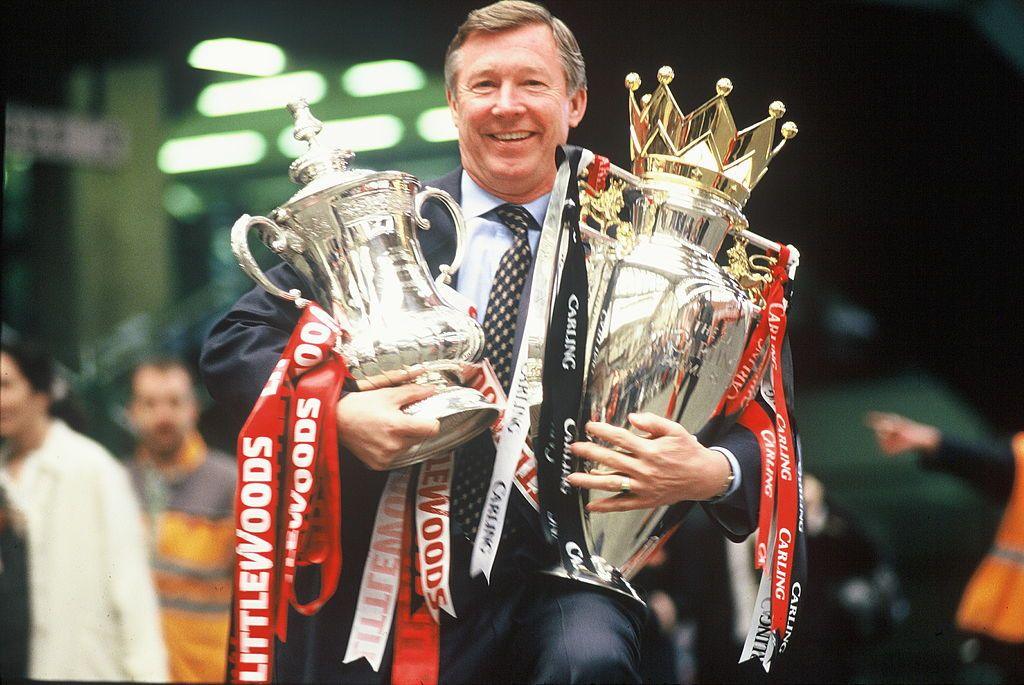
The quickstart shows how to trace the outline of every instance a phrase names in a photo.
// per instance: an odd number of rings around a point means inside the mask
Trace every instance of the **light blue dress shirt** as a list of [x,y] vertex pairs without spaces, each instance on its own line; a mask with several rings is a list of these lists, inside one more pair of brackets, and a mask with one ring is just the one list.
[[[502,223],[482,216],[507,202],[483,190],[463,170],[461,179],[462,209],[467,225],[468,241],[465,258],[459,270],[456,289],[475,305],[477,322],[483,323],[492,283],[501,258],[514,242],[513,232]],[[549,193],[523,206],[537,222],[537,227],[542,226],[550,197]],[[540,234],[539,230],[529,230],[528,235],[531,251],[536,252]]]
[[[456,290],[475,304],[477,321],[483,323],[491,288],[501,257],[513,245],[514,237],[512,231],[500,222],[482,216],[507,202],[485,191],[463,170],[461,178],[461,204],[467,227],[468,236],[465,257],[458,273]],[[715,446],[715,450],[723,454],[729,462],[734,476],[729,488],[717,500],[729,496],[739,488],[741,473],[735,456],[727,449]],[[543,224],[550,198],[550,193],[522,206],[536,219],[538,228]],[[529,230],[528,235],[531,250],[535,255],[540,235],[540,230]]]

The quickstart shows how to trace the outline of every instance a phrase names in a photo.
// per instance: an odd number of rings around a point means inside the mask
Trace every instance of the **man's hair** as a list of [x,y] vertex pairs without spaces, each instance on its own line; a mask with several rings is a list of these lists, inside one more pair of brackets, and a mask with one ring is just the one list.
[[14,361],[34,392],[46,394],[50,401],[48,412],[50,416],[64,421],[69,427],[79,432],[85,432],[88,426],[88,415],[64,373],[59,369],[55,360],[41,345],[27,340],[5,340],[0,343],[0,350]]
[[130,381],[130,385],[132,396],[135,392],[135,384],[138,374],[145,369],[152,369],[164,373],[176,370],[182,371],[188,379],[190,387],[194,390],[195,380],[191,368],[182,360],[174,357],[160,356],[155,356],[144,359],[135,366],[131,374]]
[[3,341],[0,345],[0,350],[11,358],[27,381],[34,392],[42,393],[53,399],[56,394],[57,376],[55,363],[51,355],[40,346],[24,341],[13,342]]
[[586,88],[585,64],[576,38],[564,22],[554,16],[543,6],[522,0],[502,0],[488,6],[471,11],[458,29],[446,52],[444,71],[446,89],[453,93],[460,49],[469,36],[477,32],[497,33],[532,24],[547,25],[551,30],[560,55],[569,95]]

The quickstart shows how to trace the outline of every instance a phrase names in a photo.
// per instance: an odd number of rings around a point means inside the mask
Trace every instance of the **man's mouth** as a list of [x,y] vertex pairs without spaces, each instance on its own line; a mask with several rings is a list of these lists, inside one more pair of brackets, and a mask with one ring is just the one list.
[[489,137],[502,142],[513,142],[525,139],[534,135],[532,132],[522,131],[517,132],[499,133],[489,134]]

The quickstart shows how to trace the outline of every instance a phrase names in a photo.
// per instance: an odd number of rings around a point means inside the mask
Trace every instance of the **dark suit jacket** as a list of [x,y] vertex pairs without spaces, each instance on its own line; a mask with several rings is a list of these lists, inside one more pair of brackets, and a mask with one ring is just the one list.
[[[242,297],[225,317],[212,330],[203,348],[201,359],[201,372],[211,397],[226,406],[239,427],[254,404],[266,379],[281,353],[299,317],[299,311],[290,303],[273,297],[257,286]],[[735,427],[709,441],[727,448],[735,455],[742,471],[741,486],[733,495],[713,505],[706,505],[710,515],[721,524],[731,538],[742,539],[756,527],[759,498],[760,456],[755,438],[743,428]],[[455,250],[455,230],[447,212],[435,203],[425,203],[424,214],[431,222],[431,229],[419,231],[419,242],[432,274],[436,276],[441,264],[450,262]],[[282,264],[267,271],[269,278],[284,289],[299,288],[308,293],[309,289],[289,266]],[[461,202],[461,167],[426,184],[446,191]],[[517,343],[523,328],[526,307],[521,307]],[[528,293],[524,293],[524,301],[528,301]]]
[[[292,680],[332,678],[340,666],[340,654],[347,642],[362,572],[362,560],[367,558],[373,517],[387,474],[370,470],[349,454],[341,454],[344,563],[338,592],[315,616],[306,618],[290,612],[288,646],[278,652],[278,675]],[[293,304],[274,297],[257,287],[241,297],[227,315],[213,328],[203,348],[200,367],[207,388],[216,401],[226,406],[239,428],[255,402],[300,316]],[[501,546],[489,589],[481,578],[469,579],[467,571],[471,545],[462,535],[453,535],[453,564],[452,593],[458,615],[484,592],[500,592],[506,584],[521,582],[523,574],[553,565],[558,559],[553,549],[543,543],[537,515],[521,496],[514,495],[507,514],[524,533]],[[760,458],[756,440],[746,429],[734,428],[714,441],[734,452],[742,469],[742,488],[719,503],[703,505],[733,539],[742,539],[756,527],[759,498]],[[448,214],[435,203],[427,203],[423,211],[432,228],[419,231],[420,246],[433,275],[437,275],[440,264],[449,263],[455,251],[455,231]],[[269,278],[283,289],[300,288],[305,294],[309,289],[289,266],[282,264],[266,271]],[[426,184],[446,191],[460,202],[461,168]],[[316,593],[318,580],[299,569],[296,579],[297,593],[305,600],[304,592]],[[526,307],[521,307],[519,329],[521,333]],[[489,439],[472,443],[486,448]],[[332,654],[330,663],[321,661]]]

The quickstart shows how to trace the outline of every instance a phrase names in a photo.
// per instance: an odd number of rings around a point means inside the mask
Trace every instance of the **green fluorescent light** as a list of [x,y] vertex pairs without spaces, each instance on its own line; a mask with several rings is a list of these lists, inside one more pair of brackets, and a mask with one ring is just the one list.
[[310,104],[318,102],[324,97],[327,87],[326,81],[319,73],[312,71],[301,71],[270,77],[238,80],[208,85],[200,94],[197,103],[198,112],[206,116],[213,117],[283,108],[289,103],[299,98],[304,98]]
[[444,142],[458,139],[458,131],[453,122],[449,108],[445,106],[426,110],[417,117],[416,127],[420,137],[429,142]]
[[416,90],[423,88],[426,83],[426,78],[421,68],[414,63],[402,60],[384,60],[357,64],[346,70],[341,77],[341,85],[346,92],[355,97],[362,97]]
[[157,161],[159,169],[165,173],[172,174],[248,165],[260,161],[265,155],[267,147],[265,137],[254,131],[247,130],[227,133],[195,136],[168,140],[160,148]]
[[273,44],[234,38],[220,38],[202,41],[193,48],[188,57],[188,62],[193,68],[255,76],[272,76],[280,73],[285,67],[285,54],[281,48]]
[[[391,115],[375,115],[363,117],[326,121],[318,138],[321,143],[329,147],[340,147],[355,151],[383,149],[395,146],[401,139],[404,133],[404,124],[398,117]],[[278,149],[287,157],[292,158],[305,154],[307,147],[305,143],[295,140],[292,126],[282,130],[277,140]]]
[[179,183],[174,183],[167,188],[163,196],[163,206],[168,213],[180,220],[188,220],[201,214],[204,209],[204,204],[200,196],[189,186]]

